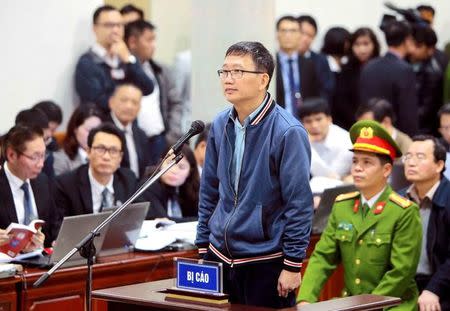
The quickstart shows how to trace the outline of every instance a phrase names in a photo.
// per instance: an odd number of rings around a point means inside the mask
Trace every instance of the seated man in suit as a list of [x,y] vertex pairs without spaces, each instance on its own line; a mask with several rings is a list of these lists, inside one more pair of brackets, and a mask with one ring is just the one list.
[[[0,213],[0,228],[4,229],[12,222],[27,225],[34,219],[40,219],[46,222],[43,226],[42,231],[40,230],[34,235],[31,242],[25,249],[27,251],[42,247],[45,240],[45,245],[49,247],[53,240],[54,210],[54,204],[50,191],[50,182],[47,176],[41,172],[44,164],[45,154],[45,146],[42,129],[36,126],[15,125],[3,138],[2,148],[4,153],[5,161],[0,172],[0,200],[1,204]],[[6,244],[7,238],[4,234],[4,230],[0,230],[0,241]]]
[[126,145],[125,146],[121,166],[129,168],[135,173],[136,177],[141,177],[150,161],[150,154],[149,150],[150,146],[145,132],[137,125],[136,119],[141,107],[142,92],[138,87],[132,84],[122,84],[117,86],[113,94],[109,100],[109,107],[111,111],[107,118],[107,120],[115,124],[115,126],[124,132]]
[[408,151],[403,158],[405,165],[405,176],[412,184],[406,192],[408,197],[419,205],[423,231],[422,248],[416,275],[416,282],[418,286],[420,295],[418,301],[420,310],[450,310],[450,298],[448,294],[450,290],[450,255],[449,251],[450,241],[450,181],[442,175],[444,169],[446,157],[445,147],[434,137],[429,135],[415,136]]
[[62,175],[58,176],[56,180],[55,202],[60,210],[60,216],[69,216],[92,213],[98,213],[115,205],[118,205],[125,201],[137,188],[137,181],[136,177],[132,171],[126,168],[119,168],[123,155],[125,144],[124,134],[111,123],[105,123],[91,130],[88,137],[88,152],[89,163],[81,166],[75,170]]

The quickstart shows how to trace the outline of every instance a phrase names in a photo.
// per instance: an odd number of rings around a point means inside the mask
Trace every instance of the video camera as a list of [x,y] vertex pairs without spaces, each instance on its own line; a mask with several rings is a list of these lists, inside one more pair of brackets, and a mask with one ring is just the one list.
[[[421,18],[420,14],[419,14],[418,10],[410,8],[408,9],[403,9],[396,6],[390,2],[384,2],[384,6],[402,16],[404,21],[408,23],[411,26],[419,24],[420,25],[429,25],[428,22]],[[397,15],[384,14],[380,26],[380,28],[383,32],[385,28],[390,22],[397,20]]]

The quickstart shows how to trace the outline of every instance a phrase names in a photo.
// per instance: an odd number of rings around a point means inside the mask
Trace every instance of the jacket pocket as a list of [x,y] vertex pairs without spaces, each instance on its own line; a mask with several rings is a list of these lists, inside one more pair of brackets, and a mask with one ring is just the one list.
[[367,239],[367,247],[368,251],[367,253],[369,262],[373,264],[386,264],[389,262],[391,249],[391,237],[392,239],[391,233],[374,233],[369,235]]
[[352,242],[354,237],[354,230],[350,229],[337,229],[335,232],[335,239],[339,242],[343,243],[348,242]]
[[252,243],[261,242],[265,240],[263,225],[262,204],[257,204],[250,210],[246,209],[242,206],[237,208],[236,214],[235,214],[228,230],[230,233],[232,230],[233,240],[239,241],[240,240],[250,242]]

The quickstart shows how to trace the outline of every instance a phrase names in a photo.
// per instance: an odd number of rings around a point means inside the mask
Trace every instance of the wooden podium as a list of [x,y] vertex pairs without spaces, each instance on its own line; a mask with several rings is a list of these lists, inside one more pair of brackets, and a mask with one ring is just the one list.
[[[108,303],[108,311],[117,311],[122,310],[133,311],[156,310],[180,310],[229,311],[238,311],[242,310],[249,311],[254,311],[273,310],[273,309],[232,304],[226,307],[219,307],[205,306],[192,303],[175,302],[166,300],[166,294],[160,292],[175,285],[174,279],[160,280],[162,281],[149,282],[107,289],[97,290],[93,292],[93,300],[106,300]],[[355,311],[362,310],[380,310],[384,308],[397,305],[401,303],[400,298],[371,295],[361,295],[325,301],[300,307],[298,306],[282,310],[320,311],[331,310],[351,310]]]

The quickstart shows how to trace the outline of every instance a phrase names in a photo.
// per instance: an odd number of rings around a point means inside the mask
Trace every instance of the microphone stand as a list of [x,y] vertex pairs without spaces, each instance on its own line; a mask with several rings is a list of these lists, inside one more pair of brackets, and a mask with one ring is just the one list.
[[[153,175],[148,179],[145,182],[129,199],[118,208],[106,219],[101,223],[87,235],[70,251],[48,271],[43,274],[33,285],[35,288],[41,285],[57,270],[69,259],[77,252],[82,256],[87,259],[87,266],[88,270],[85,293],[86,297],[86,311],[92,311],[92,305],[91,297],[92,291],[92,267],[96,250],[93,242],[94,242],[95,237],[100,235],[100,231],[113,220],[138,197],[151,185],[173,166],[179,162],[184,156],[180,153],[171,160],[166,167],[162,168],[158,173]],[[166,157],[171,156],[170,152]]]

